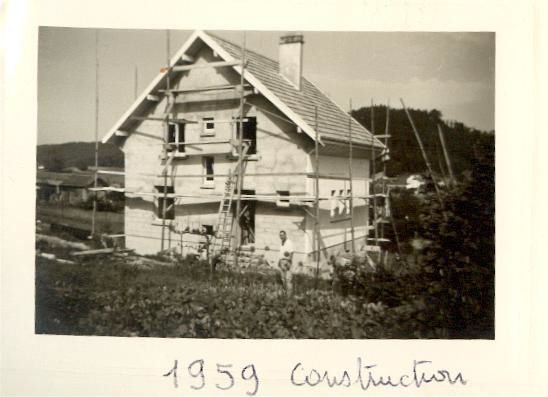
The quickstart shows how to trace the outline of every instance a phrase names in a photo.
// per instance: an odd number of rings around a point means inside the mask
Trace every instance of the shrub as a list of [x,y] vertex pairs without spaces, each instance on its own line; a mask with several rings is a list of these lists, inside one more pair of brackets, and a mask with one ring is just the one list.
[[476,151],[478,156],[474,163],[471,178],[443,195],[441,205],[433,195],[427,201],[421,216],[421,220],[423,228],[422,235],[432,242],[426,252],[425,266],[420,276],[422,281],[428,288],[427,298],[434,309],[430,312],[433,324],[444,324],[448,330],[450,337],[461,338],[494,338],[494,306],[495,246],[494,238],[495,232],[494,161],[494,146],[491,144]]

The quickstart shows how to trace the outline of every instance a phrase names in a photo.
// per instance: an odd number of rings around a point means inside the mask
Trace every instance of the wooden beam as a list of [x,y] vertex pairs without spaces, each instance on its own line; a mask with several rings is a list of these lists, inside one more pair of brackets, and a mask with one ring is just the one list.
[[348,217],[340,218],[336,218],[332,220],[330,220],[330,223],[335,223],[347,221],[351,221],[352,220],[352,216]]
[[[224,90],[230,90],[234,89],[241,93],[242,87],[240,83],[235,85],[224,85],[205,87],[198,87],[183,89],[161,89],[157,91],[167,93],[181,94],[197,92],[211,91]],[[244,90],[252,87],[246,83],[244,86]]]
[[96,171],[99,173],[102,174],[121,175],[125,175],[125,172],[121,171],[102,170],[100,170],[100,169]]
[[222,144],[231,143],[231,141],[229,140],[217,140],[213,141],[195,141],[185,142],[173,143],[175,142],[167,143],[171,146],[188,145],[197,145],[216,144]]
[[[314,217],[313,251],[315,256],[316,265],[315,280],[315,288],[317,288],[319,278],[320,256],[320,214],[319,191],[320,188],[319,183],[320,168],[319,145],[319,137],[318,114],[318,108],[316,105],[314,113],[315,117],[315,123],[314,127],[315,131],[314,148],[314,160],[315,166],[314,173],[315,181],[314,194],[315,198],[314,203],[314,208],[315,212]],[[300,128],[298,127],[298,133]]]
[[350,196],[349,200],[350,210],[351,236],[352,241],[351,242],[352,253],[354,256],[356,251],[355,242],[354,224],[353,217],[354,212],[353,209],[353,187],[352,180],[353,182],[352,173],[353,147],[352,130],[352,115],[351,117],[352,109],[352,102],[350,99],[349,104],[349,120],[348,124],[349,132],[349,143],[348,168],[349,178]]
[[155,102],[159,102],[160,101],[160,97],[156,95],[150,94],[148,94],[146,98],[147,100]]
[[[166,115],[162,117],[154,117],[134,116],[129,117],[134,120],[145,121],[160,121],[164,122],[168,120],[168,115]],[[198,122],[190,120],[182,118],[173,118],[169,117],[169,121],[174,122],[188,124],[195,124]]]
[[115,132],[115,136],[118,136],[125,137],[129,136],[129,132],[125,131],[118,130]]
[[178,66],[174,66],[170,69],[174,72],[180,72],[189,71],[194,69],[207,68],[212,68],[225,67],[236,66],[241,65],[241,61],[221,61],[219,62],[211,62],[195,64],[190,65]]
[[113,253],[115,249],[113,248],[106,248],[102,249],[98,249],[82,251],[73,252],[69,255],[74,256],[82,256],[89,255],[104,254]]
[[[241,94],[242,93],[230,91],[223,91],[221,92],[197,92],[180,95],[179,94],[176,102],[177,104],[184,103],[200,102],[217,101],[240,100]],[[244,97],[248,97],[255,94],[254,90],[246,89],[243,94]]]
[[449,174],[450,179],[450,183],[453,184],[455,183],[455,179],[452,166],[445,142],[444,135],[440,124],[437,124],[439,136],[445,159]]

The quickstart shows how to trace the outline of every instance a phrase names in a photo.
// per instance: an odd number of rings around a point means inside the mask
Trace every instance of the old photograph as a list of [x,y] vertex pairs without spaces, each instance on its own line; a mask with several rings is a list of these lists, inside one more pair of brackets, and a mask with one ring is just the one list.
[[38,101],[36,179],[35,334],[181,338],[289,339],[495,339],[495,32],[388,32],[149,30],[96,29],[41,26],[38,33]]

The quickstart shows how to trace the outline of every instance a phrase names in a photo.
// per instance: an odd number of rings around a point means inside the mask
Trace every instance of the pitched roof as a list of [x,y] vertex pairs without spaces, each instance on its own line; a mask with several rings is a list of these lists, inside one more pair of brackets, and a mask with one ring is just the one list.
[[[339,106],[312,83],[303,76],[300,91],[279,73],[279,63],[254,51],[246,49],[247,70],[267,87],[277,97],[314,129],[315,124],[315,107],[318,106],[318,132],[321,138],[342,142],[349,142],[349,115]],[[351,118],[353,142],[370,146],[373,138],[377,147],[383,147],[382,143],[373,137],[370,132],[353,118]],[[242,55],[242,48],[238,45],[209,32],[205,32],[218,43],[236,60],[240,60]]]
[[[244,71],[244,78],[280,110],[286,116],[314,140],[315,138],[315,107],[318,106],[318,129],[319,139],[322,144],[328,144],[328,141],[349,142],[349,118],[352,126],[352,143],[369,146],[373,143],[375,147],[381,148],[385,146],[367,130],[313,84],[303,77],[300,91],[296,88],[280,74],[278,62],[246,48],[246,55],[247,65]],[[227,61],[241,60],[242,49],[239,45],[235,44],[209,32],[195,31],[187,41],[179,50],[171,60],[172,65],[180,64],[182,55],[186,53],[199,38],[214,50],[220,57]],[[166,73],[160,73],[151,83],[129,109],[116,123],[103,139],[103,143],[108,141],[117,131],[123,127],[131,115],[140,111],[146,102],[146,96],[159,88],[164,84]],[[241,66],[233,66],[236,72],[241,73]]]

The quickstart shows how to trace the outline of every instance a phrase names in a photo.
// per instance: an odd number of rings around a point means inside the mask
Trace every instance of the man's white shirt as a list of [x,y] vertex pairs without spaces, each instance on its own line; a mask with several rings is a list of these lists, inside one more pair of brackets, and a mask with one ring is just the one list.
[[285,252],[289,252],[290,256],[293,254],[294,250],[292,242],[288,239],[286,239],[283,245],[280,245],[280,249],[278,259],[279,260],[285,257],[284,256]]

